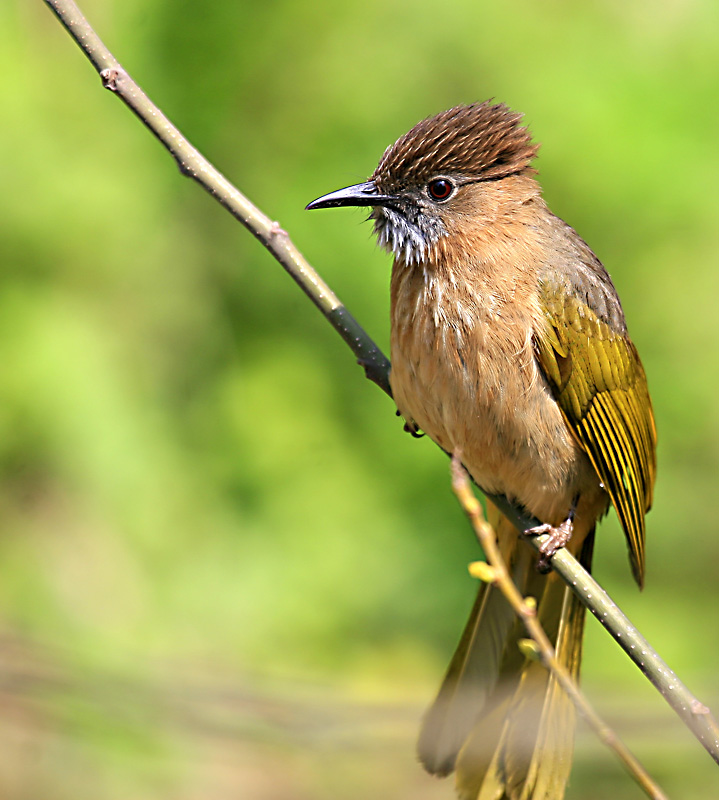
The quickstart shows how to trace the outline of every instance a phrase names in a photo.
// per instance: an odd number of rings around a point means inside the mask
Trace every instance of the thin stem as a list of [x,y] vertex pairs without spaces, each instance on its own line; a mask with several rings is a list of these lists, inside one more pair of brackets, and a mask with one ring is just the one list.
[[[665,699],[717,763],[719,763],[719,725],[708,707],[698,700],[661,658],[601,586],[567,549],[561,547],[550,560],[551,565],[584,605],[600,622]],[[506,498],[488,495],[521,531],[538,525],[539,521],[516,515],[515,509],[507,503]],[[541,544],[548,538],[547,533],[539,536],[524,536],[525,540],[539,552]]]
[[481,505],[471,489],[467,473],[457,457],[452,458],[452,487],[475,532],[491,569],[469,569],[475,576],[492,583],[498,587],[525,626],[531,638],[535,642],[542,660],[599,738],[614,752],[647,795],[655,800],[667,800],[666,796],[638,761],[610,727],[599,717],[568,672],[558,660],[552,645],[536,615],[536,607],[525,600],[512,580],[498,546],[495,532],[484,517]]
[[195,180],[236,218],[266,247],[329,321],[352,350],[369,378],[391,397],[389,381],[389,361],[324,281],[303,256],[284,230],[255,206],[200,153],[190,143],[149,98],[118,62],[93,29],[76,4],[70,0],[45,0],[71,36],[85,53],[101,76],[103,86],[116,94],[135,114],[173,156],[182,174]]
[[[294,245],[285,231],[257,208],[184,138],[179,131],[149,99],[105,46],[72,0],[44,0],[99,72],[105,87],[118,95],[173,156],[182,172],[196,181],[242,223],[271,253],[325,316],[351,349],[368,377],[390,396],[389,361],[373,341]],[[603,590],[566,550],[561,549],[552,557],[551,564],[585,605],[610,632],[675,710],[715,760],[719,763],[719,726],[707,708],[689,692],[631,624]],[[506,497],[486,494],[522,532],[540,523],[511,504]],[[529,543],[537,549],[543,540],[542,536],[528,538]]]

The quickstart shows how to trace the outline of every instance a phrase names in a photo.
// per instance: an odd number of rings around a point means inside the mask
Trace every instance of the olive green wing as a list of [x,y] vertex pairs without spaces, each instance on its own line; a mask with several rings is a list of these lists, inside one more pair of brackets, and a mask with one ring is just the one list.
[[[643,584],[645,561],[645,514],[651,506],[656,467],[656,430],[645,374],[637,352],[622,326],[603,320],[576,294],[553,291],[544,286],[541,302],[547,325],[535,337],[535,349],[539,363],[572,431],[587,454],[610,497],[627,537],[633,574],[639,585]],[[621,314],[618,301],[614,295],[612,299]]]

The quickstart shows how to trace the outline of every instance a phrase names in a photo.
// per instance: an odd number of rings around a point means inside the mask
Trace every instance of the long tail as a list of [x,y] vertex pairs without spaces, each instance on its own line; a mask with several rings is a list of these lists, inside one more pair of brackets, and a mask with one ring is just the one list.
[[[575,718],[573,704],[540,662],[525,659],[516,643],[528,635],[497,587],[483,584],[437,697],[425,716],[418,744],[419,758],[429,772],[443,776],[457,769],[457,789],[460,800],[561,800],[569,776],[573,750]],[[584,617],[584,608],[555,574],[541,575],[536,569],[536,557],[528,546],[519,543],[516,530],[505,517],[492,509],[501,551],[521,592],[537,599],[539,620],[556,649],[558,659],[576,679],[579,675]],[[574,549],[581,545],[580,561],[590,569],[594,531],[573,541]]]

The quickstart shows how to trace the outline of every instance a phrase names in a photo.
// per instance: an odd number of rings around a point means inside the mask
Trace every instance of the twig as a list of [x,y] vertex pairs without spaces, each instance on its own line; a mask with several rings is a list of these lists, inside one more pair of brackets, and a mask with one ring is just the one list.
[[597,714],[568,672],[558,660],[552,645],[536,615],[536,605],[527,601],[521,594],[510,576],[497,544],[495,532],[484,516],[481,505],[471,489],[467,474],[458,457],[454,456],[452,460],[452,487],[475,532],[489,564],[479,563],[469,567],[473,576],[497,586],[522,621],[537,649],[543,663],[551,672],[599,738],[615,753],[648,796],[657,800],[667,800],[666,796],[643,767],[613,731]]
[[70,0],[45,0],[71,36],[85,53],[100,75],[104,87],[116,94],[167,149],[176,161],[181,173],[193,179],[217,200],[267,248],[330,322],[354,353],[369,379],[376,383],[390,396],[389,376],[389,361],[325,282],[306,260],[284,230],[255,206],[200,153],[191,144],[148,97],[114,57],[93,29],[76,4]]
[[[550,560],[552,568],[558,573],[589,611],[594,615],[661,694],[715,761],[719,764],[719,725],[708,707],[699,701],[668,666],[589,572],[564,548],[560,548]],[[526,518],[517,514],[514,508],[506,502],[505,498],[488,495],[494,504],[521,530],[537,525],[539,521],[532,521],[525,528]],[[539,552],[542,543],[548,537],[544,535],[523,538]]]
[[[352,350],[368,377],[390,396],[389,361],[319,275],[309,264],[279,225],[260,211],[184,138],[179,131],[149,99],[108,50],[72,0],[44,0],[101,75],[103,86],[117,94],[173,156],[183,174],[194,179],[244,225],[265,246],[320,310]],[[552,566],[620,644],[675,710],[715,760],[719,763],[719,726],[706,707],[693,697],[641,636],[601,588],[566,550],[560,549],[551,560]],[[521,531],[540,524],[504,498],[485,493]],[[537,549],[543,540],[542,536],[529,538],[529,543]]]

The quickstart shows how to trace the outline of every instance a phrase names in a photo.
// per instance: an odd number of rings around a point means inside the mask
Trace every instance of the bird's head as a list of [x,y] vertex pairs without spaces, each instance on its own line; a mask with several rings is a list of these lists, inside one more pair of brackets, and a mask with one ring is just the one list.
[[396,259],[412,264],[423,262],[438,242],[461,227],[463,220],[476,217],[487,204],[487,198],[507,177],[534,172],[529,165],[539,146],[532,143],[527,128],[519,125],[521,116],[504,105],[487,102],[456,107],[420,122],[388,148],[368,181],[327,194],[310,203],[307,209],[347,206],[364,206],[372,208],[371,216],[380,244],[392,252]]

